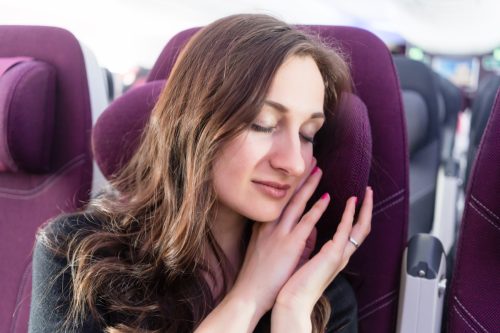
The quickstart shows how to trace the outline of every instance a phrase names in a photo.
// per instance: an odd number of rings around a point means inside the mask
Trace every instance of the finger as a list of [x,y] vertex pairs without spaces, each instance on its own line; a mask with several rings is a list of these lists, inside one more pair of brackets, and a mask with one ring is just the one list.
[[301,189],[296,192],[292,197],[287,205],[284,210],[280,222],[280,226],[284,231],[289,232],[294,226],[300,218],[303,212],[308,201],[314,192],[319,183],[322,173],[321,169],[316,167],[303,185]]
[[324,193],[321,197],[311,208],[301,219],[299,223],[295,225],[295,229],[293,231],[298,241],[302,240],[309,235],[320,218],[327,208],[330,201],[330,197],[328,193]]
[[[317,161],[315,157],[313,155],[311,163],[307,171],[304,175],[300,181],[293,194],[292,197],[302,188],[305,182],[312,174],[314,170],[317,165]],[[281,220],[284,213],[289,205],[291,200],[289,200],[289,201],[285,206],[282,211],[279,217],[274,221],[273,220],[273,224],[277,224]]]
[[344,255],[345,249],[348,245],[348,238],[352,228],[352,224],[354,216],[356,199],[357,198],[353,197],[347,201],[345,210],[342,218],[332,239],[324,244],[316,255],[308,261],[308,265],[314,268],[314,274],[310,274],[310,279],[315,280],[315,283],[326,287],[333,279],[344,267],[346,263],[344,259]]
[[[373,206],[373,190],[369,187],[367,187],[364,200],[356,223],[353,227],[350,236],[360,245],[362,244],[368,235],[371,229],[371,222]],[[357,248],[353,243],[349,243],[346,249],[345,256],[348,258],[354,253]]]
[[352,229],[352,225],[354,220],[355,208],[356,203],[357,199],[356,197],[352,197],[347,200],[345,209],[340,222],[337,228],[337,230],[332,239],[333,243],[339,244],[339,246],[343,244],[342,248],[338,248],[343,250],[348,240],[348,238]]

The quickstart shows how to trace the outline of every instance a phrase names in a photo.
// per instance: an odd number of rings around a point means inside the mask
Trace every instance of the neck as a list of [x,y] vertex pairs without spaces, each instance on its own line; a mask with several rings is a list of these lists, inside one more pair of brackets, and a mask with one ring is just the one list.
[[[217,207],[217,215],[211,227],[212,234],[229,262],[230,267],[226,267],[226,277],[227,291],[231,290],[243,261],[244,253],[242,253],[242,242],[243,234],[246,223],[246,218],[225,207]],[[219,263],[212,251],[208,251],[208,264],[213,270],[214,276],[205,275],[206,280],[210,287],[214,298],[221,300],[218,296],[223,296],[224,291],[222,287],[222,282],[223,278]]]
[[223,206],[219,205],[217,208],[217,213],[216,218],[212,226],[212,230],[214,237],[228,259],[234,271],[237,272],[241,265],[244,253],[241,253],[241,247],[243,235],[247,219],[239,214]]

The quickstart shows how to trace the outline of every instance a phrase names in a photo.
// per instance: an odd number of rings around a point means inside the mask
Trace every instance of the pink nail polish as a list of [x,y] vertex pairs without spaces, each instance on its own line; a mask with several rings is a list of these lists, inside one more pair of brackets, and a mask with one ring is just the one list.
[[318,165],[317,167],[316,165],[311,172],[311,175],[316,173],[319,169]]
[[329,198],[329,194],[328,193],[324,193],[321,197],[322,200]]
[[358,200],[358,199],[356,196],[354,200],[355,206],[357,204]]

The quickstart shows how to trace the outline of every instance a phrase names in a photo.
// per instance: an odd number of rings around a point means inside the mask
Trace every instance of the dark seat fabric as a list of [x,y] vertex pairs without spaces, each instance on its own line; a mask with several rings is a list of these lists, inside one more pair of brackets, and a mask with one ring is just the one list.
[[[408,199],[408,161],[405,123],[398,83],[390,53],[382,41],[369,32],[357,28],[322,26],[301,26],[306,29],[341,48],[348,58],[351,65],[355,96],[349,97],[345,114],[339,113],[343,118],[356,132],[331,130],[331,135],[351,135],[351,139],[345,140],[335,148],[338,153],[344,153],[349,163],[342,165],[339,159],[325,153],[331,148],[324,138],[324,156],[320,150],[316,152],[319,163],[332,180],[324,181],[313,199],[326,187],[331,189],[333,202],[343,203],[351,195],[362,197],[367,182],[374,188],[375,200],[371,234],[352,258],[346,271],[355,290],[359,306],[359,332],[389,332],[395,330],[399,289],[399,280],[402,256],[407,237]],[[179,33],[167,44],[150,72],[147,86],[136,94],[143,94],[142,105],[146,96],[151,96],[149,89],[156,90],[152,85],[167,79],[177,56],[185,43],[199,28],[194,28]],[[94,146],[97,156],[106,157],[99,164],[111,174],[121,166],[118,158],[106,158],[111,150],[111,145],[99,152],[99,142],[106,140],[107,127],[111,126],[109,120],[105,121],[107,112],[119,112],[111,106],[99,120],[95,128]],[[331,205],[325,214],[318,233],[318,248],[322,241],[334,233],[343,205]],[[132,104],[116,100],[124,106]],[[349,164],[354,168],[348,169]]]
[[441,158],[443,161],[452,157],[454,146],[454,138],[456,130],[459,112],[464,109],[464,98],[460,89],[447,79],[436,73],[434,73],[435,80],[437,84],[440,98],[442,96],[444,111],[444,115],[440,123],[441,143],[442,141]]
[[471,108],[471,117],[469,137],[469,147],[467,157],[467,168],[465,176],[465,181],[467,182],[473,162],[477,154],[480,142],[485,130],[487,122],[489,118],[497,92],[500,87],[500,76],[493,75],[483,80],[479,86],[473,101]]
[[410,155],[411,155],[420,148],[421,148],[427,138],[426,136],[429,125],[429,114],[426,106],[425,101],[421,95],[414,91],[408,91],[402,91],[403,104],[405,108],[405,114],[407,129],[408,144]]
[[0,168],[0,293],[2,297],[0,304],[0,332],[27,332],[31,285],[31,256],[36,230],[48,219],[65,211],[73,211],[88,200],[92,174],[92,163],[90,146],[91,113],[83,54],[78,41],[68,32],[59,28],[23,26],[0,26],[0,63],[16,57],[23,57],[27,59],[5,69],[0,77]]
[[[440,111],[443,122],[445,117],[445,109],[440,109],[438,97],[438,86],[435,80],[435,75],[428,66],[420,62],[412,60],[403,56],[395,56],[394,59],[403,93],[412,92],[420,96],[425,103],[425,112],[427,112],[427,128],[418,128],[418,130],[424,130],[422,134],[412,134],[420,138],[424,137],[410,147],[410,210],[408,239],[418,233],[429,233],[432,228],[435,200],[437,176],[440,163],[441,153],[440,128]],[[403,99],[405,109],[411,109],[415,107],[407,98]],[[410,123],[411,115],[407,113],[407,127],[415,131],[415,124]]]
[[500,328],[500,289],[499,285],[500,265],[500,176],[499,168],[500,162],[500,93],[497,93],[493,108],[479,146],[469,179],[462,222],[460,227],[455,265],[452,277],[451,290],[448,296],[448,332],[498,332]]

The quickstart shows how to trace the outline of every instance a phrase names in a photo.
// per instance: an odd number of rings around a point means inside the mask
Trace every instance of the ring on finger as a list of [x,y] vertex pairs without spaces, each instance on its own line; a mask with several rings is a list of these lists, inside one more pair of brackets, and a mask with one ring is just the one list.
[[349,237],[349,242],[353,244],[357,250],[358,246],[359,248],[359,244],[353,237]]

